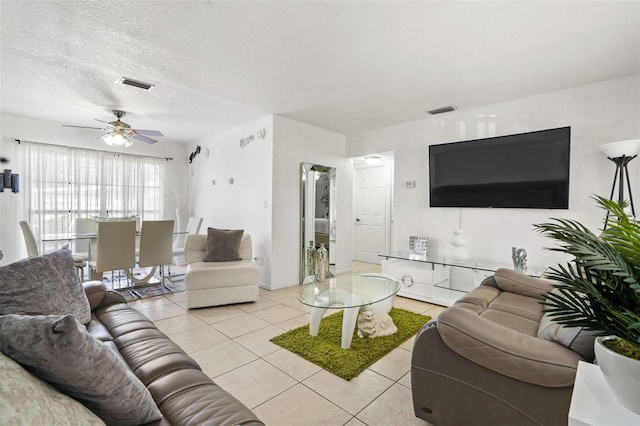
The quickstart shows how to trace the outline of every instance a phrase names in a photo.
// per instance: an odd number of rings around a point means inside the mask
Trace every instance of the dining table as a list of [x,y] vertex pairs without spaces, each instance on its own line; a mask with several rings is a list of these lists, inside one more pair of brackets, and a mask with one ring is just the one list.
[[[65,233],[57,233],[41,234],[39,239],[43,242],[61,242],[66,241],[70,242],[80,240],[94,240],[98,237],[97,232],[87,233],[80,233],[69,232]],[[140,277],[132,276],[131,279],[134,284],[152,284],[151,280],[154,276],[157,269],[157,265],[150,268],[149,271]],[[96,274],[92,271],[90,271],[91,279],[100,280],[102,279],[101,274]],[[173,231],[174,236],[188,234],[188,231]],[[89,259],[91,259],[91,245],[89,245]],[[141,233],[140,231],[136,231],[136,236],[140,237]]]

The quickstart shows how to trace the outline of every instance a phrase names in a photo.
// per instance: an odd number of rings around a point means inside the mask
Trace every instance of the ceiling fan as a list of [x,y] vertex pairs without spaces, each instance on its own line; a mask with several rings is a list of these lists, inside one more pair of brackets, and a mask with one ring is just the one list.
[[130,147],[133,143],[132,139],[138,140],[147,143],[152,144],[158,141],[147,136],[161,137],[164,136],[161,132],[154,130],[148,130],[134,129],[128,124],[120,120],[127,114],[123,111],[117,110],[112,110],[117,119],[116,121],[107,122],[102,120],[97,119],[95,120],[106,124],[107,128],[69,125],[62,125],[65,127],[72,127],[108,131],[110,132],[98,137],[106,143],[110,145],[123,145],[126,147]]

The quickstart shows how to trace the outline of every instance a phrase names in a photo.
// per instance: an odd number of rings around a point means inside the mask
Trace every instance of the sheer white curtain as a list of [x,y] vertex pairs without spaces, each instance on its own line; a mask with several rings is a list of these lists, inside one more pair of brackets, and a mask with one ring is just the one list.
[[104,197],[101,197],[101,212],[111,216],[121,216],[138,215],[142,219],[153,220],[162,218],[163,193],[161,176],[164,176],[164,160],[156,158],[115,155],[105,155],[103,163]]
[[72,231],[75,218],[97,216],[125,216],[138,215],[141,219],[159,219],[163,217],[163,190],[160,176],[164,174],[165,159],[121,154],[22,141],[25,168],[22,178],[22,187],[28,219],[36,235],[62,233]]

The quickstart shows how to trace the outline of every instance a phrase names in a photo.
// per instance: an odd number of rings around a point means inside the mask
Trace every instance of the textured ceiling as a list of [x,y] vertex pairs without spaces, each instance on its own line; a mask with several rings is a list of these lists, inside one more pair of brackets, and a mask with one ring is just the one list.
[[[114,107],[129,112],[125,120],[135,128],[162,130],[167,139],[187,143],[273,113],[345,134],[353,134],[426,117],[425,111],[450,104],[465,109],[640,72],[640,2],[225,2],[203,1],[0,1],[1,113],[66,124],[96,126],[95,118],[110,121]],[[150,93],[114,83],[123,76],[156,84]]]

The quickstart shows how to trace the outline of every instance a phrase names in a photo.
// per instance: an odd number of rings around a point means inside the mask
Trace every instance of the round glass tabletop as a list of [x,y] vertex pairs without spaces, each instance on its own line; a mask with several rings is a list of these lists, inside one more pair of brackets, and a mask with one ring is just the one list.
[[364,306],[376,303],[394,296],[400,290],[400,283],[394,279],[388,278],[381,275],[366,275],[364,276],[352,276],[336,277],[328,279],[323,282],[316,282],[303,285],[298,296],[298,300],[305,305],[318,308],[332,308],[339,309]]

